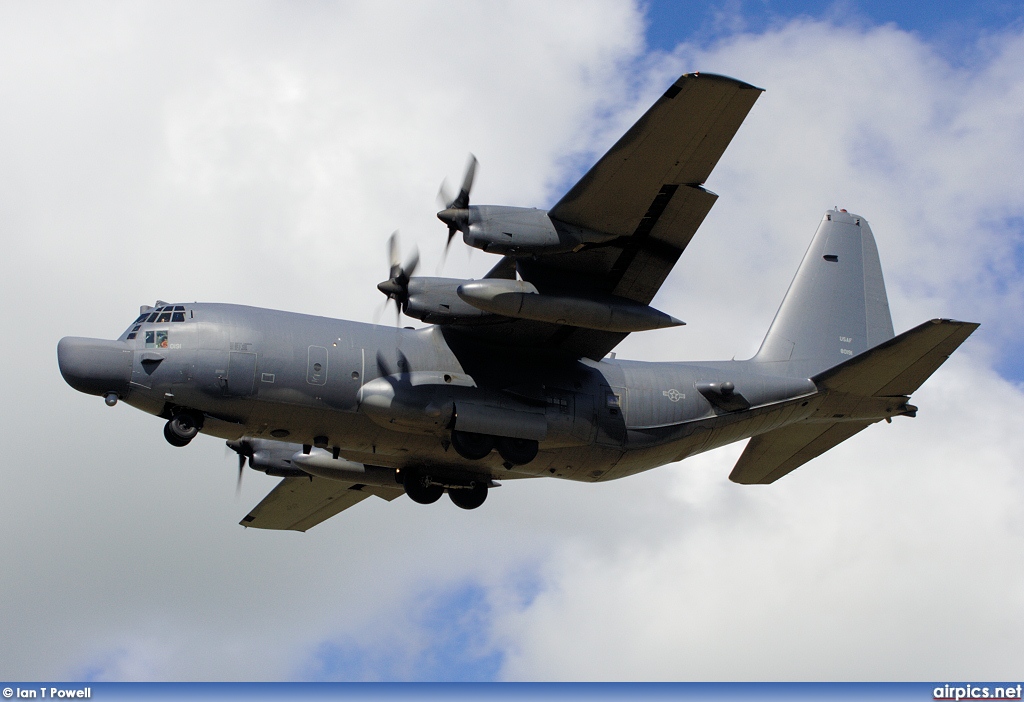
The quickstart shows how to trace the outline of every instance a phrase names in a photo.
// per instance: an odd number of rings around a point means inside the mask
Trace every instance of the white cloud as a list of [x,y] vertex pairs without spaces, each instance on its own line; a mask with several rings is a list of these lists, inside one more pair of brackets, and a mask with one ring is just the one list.
[[497,619],[496,638],[510,651],[502,674],[513,679],[925,679],[1017,676],[1024,603],[1017,592],[1024,567],[1014,556],[1024,545],[1024,481],[1019,474],[1021,390],[984,368],[993,349],[1021,338],[1020,223],[1004,222],[1024,210],[1024,192],[1016,166],[1024,155],[1019,98],[1022,39],[1011,34],[994,43],[989,62],[972,69],[951,69],[917,38],[889,27],[861,30],[810,22],[795,22],[763,35],[742,35],[706,52],[683,46],[661,67],[665,80],[685,69],[715,70],[767,88],[708,184],[723,196],[662,293],[663,307],[692,323],[667,333],[680,341],[653,349],[636,336],[622,346],[643,357],[747,356],[755,350],[824,209],[836,203],[869,217],[878,240],[898,331],[937,315],[977,320],[995,328],[977,336],[915,396],[921,418],[872,428],[769,488],[739,487],[724,480],[741,445],[697,457],[623,483],[624,500],[669,481],[675,514],[646,513],[621,531],[603,530],[598,539],[570,539],[547,561],[546,588],[529,606],[510,609]]
[[[599,153],[684,69],[729,73],[768,88],[708,185],[722,197],[657,302],[692,324],[651,343],[637,334],[619,354],[648,359],[744,356],[755,349],[824,209],[837,201],[874,224],[899,328],[942,314],[989,322],[1020,311],[1019,283],[1004,218],[1020,213],[1019,36],[994,41],[990,61],[974,69],[950,69],[916,38],[890,29],[861,30],[798,22],[766,35],[744,35],[706,53],[684,47],[673,56],[637,56],[641,20],[628,3],[491,5],[411,3],[329,6],[235,6],[0,9],[0,97],[9,108],[0,113],[0,225],[5,251],[0,267],[4,367],[0,433],[8,452],[0,480],[1,675],[10,678],[273,679],[309,673],[324,642],[362,642],[371,650],[421,651],[432,631],[421,615],[467,581],[487,592],[490,643],[505,654],[504,676],[521,678],[912,677],[915,671],[1005,672],[1020,636],[1004,623],[1020,619],[1019,566],[1005,556],[1020,552],[1018,443],[1011,426],[1021,392],[984,369],[980,342],[941,371],[920,394],[921,417],[872,429],[770,489],[741,489],[724,479],[739,445],[618,483],[591,486],[539,481],[497,489],[481,511],[370,501],[304,535],[243,531],[236,522],[276,481],[249,474],[238,502],[233,500],[234,467],[216,440],[200,440],[183,452],[165,445],[158,420],[72,392],[57,375],[53,349],[61,335],[114,336],[155,297],[228,301],[370,320],[385,267],[383,240],[397,226],[432,271],[445,231],[432,212],[439,180],[459,177],[469,149],[481,158],[476,200],[542,205],[584,153]],[[455,251],[446,270],[453,275],[480,274],[490,262]],[[960,634],[975,646],[969,656],[952,657]],[[982,565],[981,577],[962,574],[964,562]],[[992,268],[1001,272],[1000,287],[985,283]]]
[[[1018,390],[967,360],[949,365],[920,392],[921,417],[872,428],[769,488],[745,488],[724,480],[736,450],[714,452],[665,470],[674,512],[638,522],[632,530],[604,535],[608,542],[567,544],[548,563],[548,588],[528,606],[505,611],[494,630],[510,652],[503,674],[514,679],[679,680],[905,679],[996,678],[1018,675],[1024,608],[1017,589],[1024,567],[1014,555],[1024,546],[1024,524],[1020,512],[1024,483],[1018,470],[1023,441],[1015,430],[1024,402]],[[979,385],[989,388],[1001,412],[963,400]]]

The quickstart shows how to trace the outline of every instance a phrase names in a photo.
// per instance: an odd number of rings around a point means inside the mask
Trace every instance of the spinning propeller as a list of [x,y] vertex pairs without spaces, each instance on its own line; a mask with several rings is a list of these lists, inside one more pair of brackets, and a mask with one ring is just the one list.
[[464,233],[468,230],[469,222],[469,210],[470,194],[478,161],[471,153],[459,193],[452,198],[446,181],[442,182],[438,195],[438,201],[444,208],[437,213],[437,217],[448,226],[448,235],[442,259],[442,266],[447,256],[449,248],[456,232],[460,231]]
[[247,440],[244,439],[235,441],[227,441],[226,445],[238,455],[238,476],[236,486],[236,498],[240,493],[242,480],[246,459],[249,459],[251,467],[253,457],[255,450],[253,444]]
[[[378,284],[377,288],[396,304],[396,327],[399,322],[399,316],[409,297],[409,282],[419,263],[419,253],[415,247],[411,257],[403,266],[400,262],[399,254],[398,231],[396,231],[389,237],[387,245],[390,268],[390,275],[389,279]],[[383,306],[387,307],[387,300]]]

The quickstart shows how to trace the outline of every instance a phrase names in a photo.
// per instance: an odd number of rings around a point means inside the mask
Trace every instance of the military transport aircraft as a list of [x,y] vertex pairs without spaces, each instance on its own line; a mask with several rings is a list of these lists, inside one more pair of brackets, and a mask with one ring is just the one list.
[[866,219],[842,210],[826,211],[759,351],[748,361],[655,363],[617,360],[608,355],[629,333],[683,324],[649,305],[718,196],[702,186],[762,90],[728,77],[694,72],[680,77],[618,142],[549,210],[469,204],[476,162],[472,159],[460,190],[437,216],[468,245],[502,257],[480,281],[414,276],[418,258],[401,265],[393,238],[391,277],[377,286],[401,311],[429,326],[401,329],[235,305],[161,302],[141,308],[139,316],[116,341],[63,337],[57,348],[60,371],[69,385],[113,404],[120,400],[166,420],[164,435],[173,446],[185,446],[200,432],[224,438],[245,466],[285,479],[241,521],[244,526],[304,531],[373,494],[389,501],[406,493],[415,503],[434,503],[446,492],[457,507],[478,508],[499,479],[549,477],[591,482],[618,479],[743,439],[751,439],[729,477],[740,484],[770,483],[879,420],[917,413],[908,398],[979,325],[937,318],[894,337],[877,249]]

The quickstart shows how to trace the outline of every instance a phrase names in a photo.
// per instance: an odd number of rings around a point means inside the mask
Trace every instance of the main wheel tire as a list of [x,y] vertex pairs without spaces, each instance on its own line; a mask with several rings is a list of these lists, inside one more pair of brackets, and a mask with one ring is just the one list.
[[494,448],[494,437],[482,434],[452,430],[451,443],[457,453],[468,460],[479,460],[487,457]]
[[482,505],[487,498],[488,490],[488,486],[486,482],[480,481],[476,481],[472,487],[455,489],[449,488],[448,494],[452,502],[457,506],[463,509],[469,510],[474,509]]
[[500,437],[497,441],[497,449],[502,458],[506,461],[514,465],[524,465],[529,463],[537,456],[539,449],[539,443],[535,440],[523,439],[504,437]]
[[[181,411],[176,414],[169,420],[165,426],[165,436],[172,445],[179,446],[185,446],[197,435],[203,424],[202,415],[189,411]],[[173,435],[175,441],[169,437]]]
[[171,426],[171,421],[168,421],[165,425],[163,430],[164,436],[168,443],[176,447],[185,447],[190,441],[190,439],[184,439],[177,435]]
[[429,485],[427,477],[417,470],[404,471],[404,478],[403,482],[406,493],[413,501],[422,504],[431,504],[439,500],[444,491],[443,486],[430,484]]

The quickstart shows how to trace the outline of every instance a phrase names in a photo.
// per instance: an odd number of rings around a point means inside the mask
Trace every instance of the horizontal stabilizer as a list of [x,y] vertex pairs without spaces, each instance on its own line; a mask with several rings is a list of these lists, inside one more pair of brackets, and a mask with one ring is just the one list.
[[[897,397],[911,395],[948,358],[979,325],[951,320],[937,319],[925,323],[878,345],[814,377],[814,381],[820,393],[840,393],[857,397]],[[731,473],[730,480],[743,484],[764,484],[771,483],[854,435],[881,418],[860,421],[826,422],[804,422],[780,428],[752,438]]]
[[404,491],[399,487],[391,489],[368,485],[353,484],[316,477],[311,478],[289,477],[281,481],[239,524],[248,527],[267,529],[305,531],[372,495],[376,495],[390,501],[402,495]]
[[859,422],[811,423],[800,423],[780,428],[752,438],[730,474],[730,480],[742,484],[770,484],[869,426],[873,421]]
[[970,335],[980,324],[943,319],[936,319],[924,323],[815,376],[813,380],[821,391],[837,391],[866,397],[911,395]]

